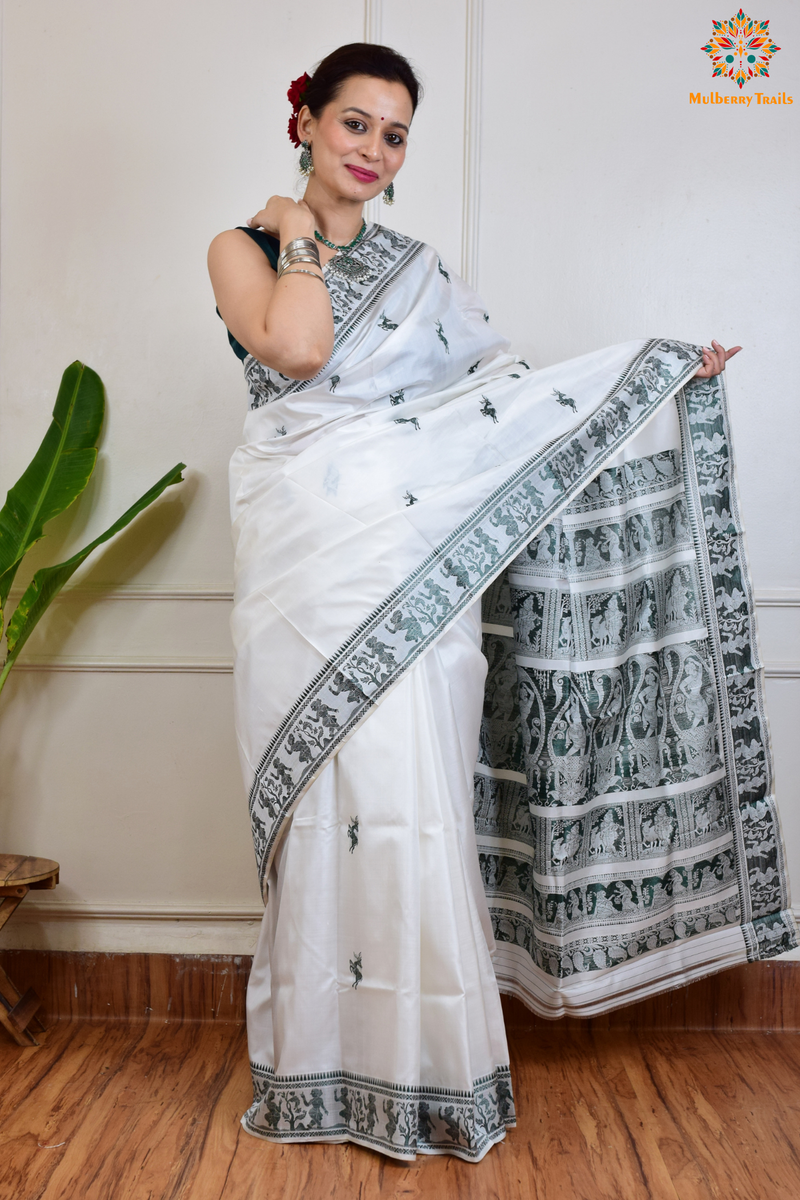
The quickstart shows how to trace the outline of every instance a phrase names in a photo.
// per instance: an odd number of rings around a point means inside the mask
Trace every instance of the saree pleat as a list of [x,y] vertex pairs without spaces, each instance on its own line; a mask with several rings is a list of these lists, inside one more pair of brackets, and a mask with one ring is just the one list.
[[514,1121],[503,1019],[490,955],[491,929],[479,871],[472,811],[472,772],[477,749],[485,660],[480,651],[480,613],[474,605],[390,694],[312,784],[290,823],[271,866],[269,900],[248,990],[248,1038],[257,1094],[244,1122],[247,1130],[278,1141],[353,1140],[399,1158],[446,1151],[477,1162]]
[[[726,966],[783,952],[797,944],[774,794],[750,581],[745,559],[723,379],[695,380],[700,348],[664,339],[631,342],[534,372],[492,329],[480,299],[425,246],[374,224],[346,267],[334,258],[325,268],[336,328],[333,356],[314,381],[293,382],[248,356],[244,363],[252,405],[230,472],[237,583],[233,619],[237,729],[266,911],[248,994],[248,1027],[255,1096],[244,1125],[273,1140],[355,1140],[397,1156],[445,1152],[476,1161],[515,1120],[498,987],[546,1016],[598,1013]],[[483,604],[483,656],[478,649],[476,615]]]

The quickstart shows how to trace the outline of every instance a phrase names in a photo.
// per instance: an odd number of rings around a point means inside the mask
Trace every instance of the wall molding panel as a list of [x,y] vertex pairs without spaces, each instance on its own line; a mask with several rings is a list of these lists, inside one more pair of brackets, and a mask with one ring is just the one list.
[[[75,599],[102,601],[111,600],[141,601],[158,600],[217,602],[233,603],[233,590],[221,589],[189,588],[173,587],[169,588],[121,585],[103,585],[78,586],[63,590],[56,599],[60,602]],[[774,589],[755,592],[755,603],[758,608],[800,608],[800,589]],[[19,599],[22,592],[11,593],[10,605]]]
[[88,658],[81,658],[64,655],[51,658],[34,658],[18,661],[13,670],[27,672],[127,673],[162,674],[233,674],[233,659],[128,659],[111,656],[99,656]]
[[[0,952],[17,950],[115,952],[128,951],[132,935],[141,949],[170,952],[177,945],[193,954],[253,954],[264,910],[263,905],[241,906],[207,906],[64,904],[24,905],[3,931]],[[800,948],[776,959],[778,965],[800,960]],[[800,905],[792,907],[796,920],[800,923]]]
[[[113,600],[136,601],[170,601],[233,602],[234,594],[232,590],[222,589],[190,588],[173,587],[169,588],[144,586],[116,585],[77,585],[61,591],[56,598],[56,602],[79,600],[96,602]],[[12,592],[9,604],[13,605],[21,596],[23,592]]]
[[[137,673],[154,674],[164,673],[175,674],[233,674],[233,661],[226,659],[160,659],[142,660],[100,656],[89,658],[60,656],[51,658],[34,658],[18,661],[14,669],[17,672]],[[788,679],[800,679],[800,663],[765,663],[764,668],[765,678]]]
[[[364,0],[364,41],[373,44],[383,44],[383,0]],[[381,223],[381,197],[379,195],[365,204],[364,208],[364,217],[368,223]]]
[[365,0],[364,11],[364,41],[373,44],[382,44],[383,16],[383,5],[382,0]]
[[15,921],[24,918],[30,920],[71,920],[156,921],[244,921],[261,920],[265,906],[234,907],[222,906],[180,906],[140,904],[136,905],[114,905],[83,903],[27,903],[15,916]]
[[776,589],[771,591],[756,592],[755,601],[758,608],[800,608],[800,589]]
[[481,140],[483,56],[483,0],[466,0],[465,90],[462,225],[461,276],[476,290],[478,283],[480,200]]

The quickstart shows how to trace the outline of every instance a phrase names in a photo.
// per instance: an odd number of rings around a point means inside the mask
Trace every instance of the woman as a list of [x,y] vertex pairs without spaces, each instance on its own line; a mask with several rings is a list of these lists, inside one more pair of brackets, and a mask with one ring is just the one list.
[[274,195],[248,226],[216,237],[208,259],[218,308],[245,369],[252,405],[230,469],[237,584],[233,618],[237,729],[267,907],[248,989],[248,1033],[255,1094],[244,1128],[273,1141],[352,1140],[400,1158],[444,1152],[477,1162],[515,1121],[498,983],[544,1015],[599,1011],[738,961],[790,948],[794,941],[762,723],[760,667],[750,653],[752,604],[732,495],[721,375],[730,351],[652,340],[615,347],[537,372],[509,352],[476,296],[428,246],[361,219],[364,202],[382,193],[391,202],[420,88],[407,61],[386,47],[344,45],[292,86],[290,131],[309,181],[301,202]]

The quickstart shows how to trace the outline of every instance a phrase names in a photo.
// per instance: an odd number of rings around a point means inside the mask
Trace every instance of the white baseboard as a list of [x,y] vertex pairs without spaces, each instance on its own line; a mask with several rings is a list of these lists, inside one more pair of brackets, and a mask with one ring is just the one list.
[[254,952],[263,913],[263,907],[224,907],[211,908],[135,905],[114,906],[94,904],[30,903],[26,901],[0,933],[0,948],[117,953],[240,954],[250,955]]
[[[59,904],[26,902],[0,933],[0,949],[21,949],[115,953],[222,954],[253,955],[258,937],[263,911],[261,906],[212,908],[142,905]],[[800,948],[783,955],[781,961],[800,961]],[[792,907],[795,917],[800,926],[800,904]]]

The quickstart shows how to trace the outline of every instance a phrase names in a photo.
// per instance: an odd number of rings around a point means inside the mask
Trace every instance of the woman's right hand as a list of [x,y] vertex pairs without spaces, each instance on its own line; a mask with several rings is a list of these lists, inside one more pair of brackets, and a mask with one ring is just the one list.
[[251,228],[261,228],[282,240],[290,240],[295,237],[314,236],[315,220],[311,210],[304,200],[296,201],[289,197],[279,196],[271,196],[264,207],[247,222]]

